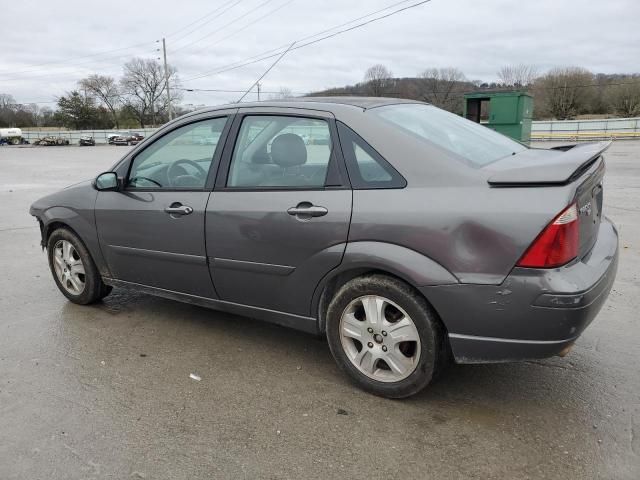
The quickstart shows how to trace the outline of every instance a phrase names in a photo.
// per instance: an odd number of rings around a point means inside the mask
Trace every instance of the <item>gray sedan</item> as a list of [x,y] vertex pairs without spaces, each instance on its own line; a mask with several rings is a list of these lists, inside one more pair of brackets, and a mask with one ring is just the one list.
[[34,202],[29,212],[37,218],[54,280],[62,293],[73,303],[90,304],[108,295],[112,287],[120,287],[256,318],[327,337],[330,350],[342,370],[364,390],[392,398],[411,396],[426,386],[449,358],[461,363],[499,362],[564,355],[602,307],[616,275],[619,241],[615,227],[602,213],[605,143],[593,143],[553,150],[528,148],[486,128],[423,103],[375,98],[311,98],[280,102],[230,105],[189,114],[169,123],[127,153],[110,171]]

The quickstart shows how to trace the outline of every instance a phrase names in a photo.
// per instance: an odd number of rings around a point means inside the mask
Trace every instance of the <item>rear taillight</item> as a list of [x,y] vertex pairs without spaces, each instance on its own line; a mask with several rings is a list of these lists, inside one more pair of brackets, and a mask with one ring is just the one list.
[[551,268],[560,266],[565,264],[577,257],[579,246],[579,230],[578,213],[576,204],[574,203],[558,215],[542,232],[530,246],[517,264],[518,267],[537,268]]

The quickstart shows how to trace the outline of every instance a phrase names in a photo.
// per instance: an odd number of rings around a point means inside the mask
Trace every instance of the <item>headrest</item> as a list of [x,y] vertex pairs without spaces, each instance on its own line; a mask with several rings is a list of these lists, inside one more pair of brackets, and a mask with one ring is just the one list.
[[280,135],[273,140],[271,147],[271,156],[273,163],[283,167],[299,166],[305,164],[307,160],[307,150],[304,142],[300,136],[290,133]]

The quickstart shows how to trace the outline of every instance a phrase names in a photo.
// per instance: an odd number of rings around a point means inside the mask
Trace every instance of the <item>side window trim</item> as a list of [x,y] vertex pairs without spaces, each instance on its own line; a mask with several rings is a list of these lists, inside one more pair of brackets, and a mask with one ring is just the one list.
[[[401,189],[407,187],[407,181],[395,168],[366,141],[352,129],[342,122],[337,121],[337,130],[350,182],[354,190],[379,189]],[[391,176],[391,180],[374,182],[363,179],[361,175],[353,144],[357,145],[387,172]]]
[[[146,192],[196,191],[210,191],[213,189],[216,173],[219,168],[224,149],[229,137],[229,131],[236,115],[235,113],[225,113],[225,114],[196,118],[186,122],[177,124],[172,128],[167,130],[142,149],[136,152],[128,159],[127,164],[126,173],[123,178],[125,191]],[[128,186],[128,181],[136,158],[154,144],[180,128],[198,123],[223,118],[227,119],[220,135],[220,137],[212,156],[212,159],[203,188],[183,187],[160,188],[156,187],[137,187],[132,188]]]
[[[233,121],[229,128],[225,146],[216,173],[214,191],[281,191],[350,189],[347,171],[338,136],[335,118],[321,115],[314,111],[296,112],[287,112],[262,110],[264,111],[244,111],[234,115]],[[238,141],[242,123],[246,117],[255,117],[257,116],[280,116],[322,120],[327,122],[329,130],[332,150],[327,169],[327,176],[323,187],[293,186],[284,187],[276,186],[238,187],[226,186],[236,145]]]

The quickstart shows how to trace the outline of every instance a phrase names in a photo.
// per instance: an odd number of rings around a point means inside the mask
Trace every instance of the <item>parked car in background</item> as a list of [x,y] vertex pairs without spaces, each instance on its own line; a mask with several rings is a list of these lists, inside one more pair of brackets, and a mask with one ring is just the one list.
[[323,135],[319,136],[315,136],[306,141],[306,144],[321,145],[329,145],[330,140],[329,136]]
[[120,133],[115,133],[113,134],[109,134],[107,137],[107,143],[111,145],[129,145],[129,143],[127,135]]
[[144,137],[141,133],[135,132],[129,134],[127,137],[127,140],[130,145],[135,145],[142,141]]
[[34,140],[33,144],[43,146],[63,146],[71,144],[68,138],[52,136],[46,136],[41,138]]
[[[109,171],[36,201],[29,212],[37,218],[53,278],[62,294],[76,304],[89,304],[106,296],[114,286],[248,316],[325,336],[338,366],[362,389],[391,398],[409,397],[425,387],[450,356],[460,363],[485,363],[564,356],[602,308],[614,282],[618,261],[618,233],[612,222],[603,215],[604,152],[610,143],[587,143],[558,150],[532,149],[478,124],[424,103],[398,99],[333,97],[232,105],[190,113],[161,127],[147,142],[129,151]],[[216,145],[193,147],[192,138],[218,137]],[[313,148],[308,148],[297,131],[314,131]]]
[[79,145],[82,146],[95,146],[95,140],[92,136],[86,135],[84,135],[80,137],[79,141]]

